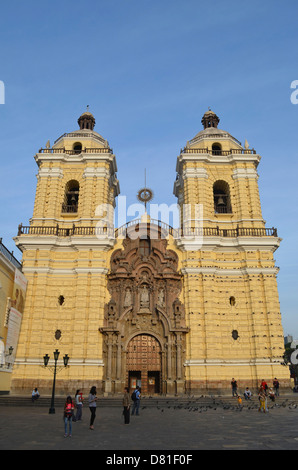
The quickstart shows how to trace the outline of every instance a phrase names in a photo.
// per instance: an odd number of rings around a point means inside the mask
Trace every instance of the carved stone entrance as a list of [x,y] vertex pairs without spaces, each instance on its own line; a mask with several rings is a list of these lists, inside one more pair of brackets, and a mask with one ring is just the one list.
[[[104,326],[100,330],[105,336],[103,353],[105,365],[104,374],[104,390],[105,394],[122,392],[124,386],[141,385],[143,394],[161,393],[166,394],[184,393],[185,389],[184,363],[185,336],[188,331],[185,324],[184,306],[179,299],[182,287],[181,275],[178,271],[178,257],[174,251],[167,249],[167,240],[162,238],[160,227],[152,234],[145,223],[138,226],[138,238],[127,237],[123,241],[123,249],[116,250],[111,257],[111,264],[108,276],[108,287],[111,297],[109,302],[106,306]],[[150,232],[151,238],[146,235]]]

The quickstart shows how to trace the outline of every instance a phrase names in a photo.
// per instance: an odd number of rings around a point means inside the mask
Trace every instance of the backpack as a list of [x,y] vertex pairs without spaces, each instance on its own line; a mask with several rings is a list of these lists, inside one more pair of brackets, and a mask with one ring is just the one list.
[[131,397],[132,401],[136,401],[136,390],[132,393]]

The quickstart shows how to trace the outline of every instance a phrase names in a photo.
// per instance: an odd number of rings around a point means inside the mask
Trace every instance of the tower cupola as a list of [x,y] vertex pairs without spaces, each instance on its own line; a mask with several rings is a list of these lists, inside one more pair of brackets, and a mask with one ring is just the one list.
[[201,121],[204,128],[204,129],[212,127],[216,129],[220,120],[216,114],[210,109],[204,114],[204,115]]
[[93,130],[95,125],[95,119],[93,115],[89,112],[89,106],[87,106],[87,111],[85,112],[79,117],[78,121],[79,127],[80,125],[80,130]]

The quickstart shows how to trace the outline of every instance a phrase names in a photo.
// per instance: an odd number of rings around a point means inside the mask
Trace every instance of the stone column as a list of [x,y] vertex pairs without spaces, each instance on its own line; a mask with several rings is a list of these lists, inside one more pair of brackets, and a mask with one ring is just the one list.
[[177,374],[176,385],[176,394],[180,394],[184,393],[184,381],[182,377],[182,342],[181,333],[176,333],[176,349],[177,347],[176,354],[176,370]]
[[117,346],[116,365],[116,373],[115,388],[115,392],[121,392],[123,387],[122,386],[122,366],[122,351],[121,336],[120,333],[117,337],[117,341],[116,346]]

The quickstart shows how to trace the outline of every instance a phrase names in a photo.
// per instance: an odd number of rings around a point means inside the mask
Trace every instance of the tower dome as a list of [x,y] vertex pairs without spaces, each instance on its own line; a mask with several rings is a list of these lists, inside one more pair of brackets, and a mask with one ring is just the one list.
[[212,127],[216,129],[220,120],[216,114],[215,114],[210,108],[204,115],[201,121],[203,125],[204,129]]
[[89,106],[87,106],[87,110],[79,117],[78,121],[79,127],[80,125],[80,130],[84,130],[85,129],[89,130],[93,130],[95,125],[95,119],[93,115],[89,112]]

